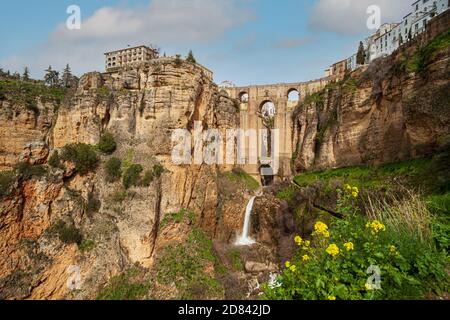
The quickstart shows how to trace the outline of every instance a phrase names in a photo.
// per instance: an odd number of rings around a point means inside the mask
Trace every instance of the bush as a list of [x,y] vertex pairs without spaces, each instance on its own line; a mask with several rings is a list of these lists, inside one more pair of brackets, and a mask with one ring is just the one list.
[[47,172],[45,168],[42,165],[38,165],[34,166],[26,162],[22,162],[18,164],[17,164],[15,168],[16,174],[25,180],[31,179],[33,177],[40,177],[44,176]]
[[139,185],[140,181],[140,174],[142,173],[143,169],[142,165],[137,164],[133,164],[128,168],[124,174],[123,179],[123,185],[125,189],[129,189],[131,186],[135,186]]
[[53,226],[50,230],[52,234],[56,234],[63,243],[68,244],[74,244],[80,245],[82,242],[83,238],[81,232],[72,224],[66,224],[64,221],[60,220]]
[[[298,246],[295,256],[285,264],[286,268],[276,282],[264,285],[265,299],[332,300],[338,299],[347,300],[378,299],[420,299],[431,293],[446,292],[449,288],[449,276],[446,271],[446,254],[438,251],[424,239],[399,230],[398,220],[387,219],[383,221],[369,219],[361,215],[356,205],[359,194],[358,188],[347,185],[344,191],[339,191],[338,211],[345,218],[333,220],[330,228],[320,221],[316,223],[314,232],[309,241],[297,236],[294,240]],[[381,287],[376,287],[369,277],[374,274],[378,267],[381,272]],[[415,218],[404,213],[398,219],[404,219],[406,228],[412,228],[407,222]],[[392,213],[399,208],[391,208]],[[386,217],[380,213],[379,217]]]
[[63,168],[63,164],[62,166],[60,155],[59,157],[59,153],[56,149],[52,154],[48,161],[48,163],[51,167],[56,168],[64,169]]
[[145,173],[143,179],[142,177],[141,185],[147,187],[149,187],[152,182],[153,182],[155,178],[159,178],[162,174],[164,172],[164,168],[162,166],[158,164],[153,167],[153,170],[147,170]]
[[95,246],[95,242],[92,240],[83,240],[79,246],[79,250],[83,253],[91,251]]
[[122,164],[120,159],[113,157],[106,162],[104,168],[105,168],[106,176],[106,181],[110,182],[114,182],[119,180],[121,178],[122,174],[121,168]]
[[93,192],[90,192],[88,195],[88,200],[86,204],[86,210],[88,214],[91,214],[99,211],[101,207],[101,201],[97,198],[96,197]]
[[0,197],[8,195],[11,187],[15,180],[15,177],[14,172],[10,171],[8,172],[0,172]]
[[126,190],[118,190],[120,191],[115,191],[111,196],[111,200],[116,203],[121,203],[127,198],[127,194]]
[[85,144],[80,143],[76,144],[72,144],[68,145],[63,148],[61,157],[64,161],[68,161],[72,162],[75,166],[75,170],[81,174],[85,174],[92,170],[96,168],[99,160],[97,155],[92,146]]
[[98,145],[98,148],[102,153],[107,154],[112,154],[117,148],[117,144],[115,140],[113,135],[111,133],[107,132],[108,133],[103,134]]

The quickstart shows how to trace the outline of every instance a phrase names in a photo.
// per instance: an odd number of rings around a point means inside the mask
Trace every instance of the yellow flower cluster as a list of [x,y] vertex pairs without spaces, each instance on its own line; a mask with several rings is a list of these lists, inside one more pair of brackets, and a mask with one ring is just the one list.
[[352,242],[348,242],[344,244],[344,248],[345,247],[347,251],[351,251],[354,250],[354,244]]
[[330,255],[334,257],[338,255],[339,255],[340,251],[339,247],[335,244],[331,244],[326,250],[326,252]]
[[300,236],[296,236],[294,239],[295,243],[299,246],[301,246],[303,242],[303,240]]
[[336,299],[336,297],[334,296],[328,296],[328,300],[333,301],[337,300]]
[[380,222],[381,221],[375,220],[371,222],[369,222],[366,224],[366,228],[371,230],[371,233],[375,235],[379,233],[380,232],[385,231],[386,229],[385,225]]
[[285,264],[286,268],[288,268],[290,271],[295,272],[296,270],[296,266],[291,264],[290,260],[289,262],[288,260]]
[[353,194],[351,195],[355,198],[358,198],[359,194],[359,190],[358,187],[353,187],[348,184],[347,183],[344,187],[347,192]]
[[397,256],[400,255],[400,254],[397,249],[396,246],[392,245],[390,245],[389,248],[390,253]]
[[307,255],[303,255],[302,259],[304,263],[305,262],[308,262],[310,259],[311,258]]
[[324,223],[319,221],[315,225],[315,234],[321,236],[319,235],[326,237],[324,238],[329,238],[330,236],[330,234],[328,230],[328,226]]

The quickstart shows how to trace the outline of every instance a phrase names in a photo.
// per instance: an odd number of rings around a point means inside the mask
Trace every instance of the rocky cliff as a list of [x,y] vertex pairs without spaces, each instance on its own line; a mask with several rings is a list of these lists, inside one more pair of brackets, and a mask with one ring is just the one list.
[[316,169],[335,168],[355,165],[389,163],[419,157],[430,154],[434,151],[440,137],[450,134],[450,118],[449,97],[450,87],[449,35],[448,31],[427,44],[414,43],[399,50],[389,57],[377,60],[368,67],[360,69],[346,76],[344,80],[329,85],[322,91],[306,98],[305,102],[298,107],[295,113],[294,142],[297,148],[294,158],[296,170],[301,171]]

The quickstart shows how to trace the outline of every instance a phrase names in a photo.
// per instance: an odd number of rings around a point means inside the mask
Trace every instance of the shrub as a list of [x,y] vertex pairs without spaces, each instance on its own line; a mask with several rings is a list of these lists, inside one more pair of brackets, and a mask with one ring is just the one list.
[[[348,300],[375,299],[414,299],[423,298],[430,292],[444,292],[449,289],[449,276],[445,270],[447,254],[439,252],[425,241],[407,232],[399,232],[400,226],[396,223],[400,220],[407,222],[414,218],[404,213],[396,220],[389,218],[383,221],[369,219],[361,215],[355,204],[359,196],[358,188],[347,185],[344,190],[339,192],[338,210],[345,218],[333,220],[330,227],[321,222],[317,222],[309,241],[297,236],[294,240],[299,247],[293,259],[285,263],[286,268],[276,282],[264,285],[265,299],[333,300],[337,299]],[[381,287],[375,287],[369,277],[378,267],[381,272]],[[385,218],[384,214],[378,213],[378,217]],[[404,228],[411,228],[406,222]],[[392,212],[398,208],[390,208]]]
[[141,185],[145,187],[149,187],[152,182],[154,181],[155,177],[154,172],[150,170],[147,170],[144,174],[144,176],[141,181]]
[[131,186],[135,186],[139,185],[140,179],[140,174],[142,173],[143,169],[142,165],[137,164],[133,164],[128,168],[124,174],[123,179],[123,185],[125,189],[129,189]]
[[63,164],[62,166],[60,155],[59,157],[59,153],[56,149],[52,154],[48,161],[48,163],[51,167],[56,168],[64,169],[63,168]]
[[0,197],[8,195],[9,192],[11,187],[15,180],[15,177],[14,172],[10,171],[6,172],[0,172]]
[[34,166],[30,164],[27,162],[22,162],[18,164],[17,164],[15,168],[16,174],[25,180],[31,179],[33,177],[40,177],[44,176],[47,172],[45,168],[41,165],[38,165]]
[[101,201],[95,196],[93,192],[90,192],[88,195],[88,200],[86,204],[86,210],[88,214],[91,214],[99,211],[101,207]]
[[126,190],[118,190],[120,191],[115,191],[111,196],[111,200],[114,202],[118,203],[122,203],[127,197],[127,193]]
[[95,246],[95,242],[92,240],[83,240],[79,246],[78,246],[80,251],[83,253],[91,251]]
[[75,166],[75,170],[81,174],[85,174],[92,170],[96,168],[99,160],[97,155],[92,146],[86,144],[79,143],[67,145],[63,148],[62,152],[61,157],[64,161],[68,161],[72,162]]
[[101,136],[98,146],[98,148],[102,153],[107,154],[112,154],[117,148],[117,144],[114,138],[114,137],[111,133],[107,132]]
[[122,164],[120,159],[113,157],[106,162],[104,167],[105,169],[106,175],[105,177],[107,182],[113,182],[117,181],[121,178],[122,174],[121,168]]
[[82,242],[83,238],[81,232],[72,224],[66,224],[64,221],[60,220],[53,226],[50,230],[52,234],[56,234],[63,243],[68,244],[75,244],[73,243],[80,245]]

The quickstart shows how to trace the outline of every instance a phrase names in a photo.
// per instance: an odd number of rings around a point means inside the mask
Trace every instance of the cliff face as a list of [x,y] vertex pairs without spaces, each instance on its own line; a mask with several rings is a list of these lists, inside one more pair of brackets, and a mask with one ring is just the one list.
[[[120,274],[135,265],[151,269],[160,251],[169,244],[183,241],[187,231],[179,227],[161,236],[161,223],[173,213],[186,209],[195,213],[198,227],[210,237],[229,241],[240,226],[248,195],[243,185],[234,188],[235,197],[219,200],[218,178],[219,167],[213,166],[174,166],[171,160],[172,145],[171,131],[178,128],[192,130],[194,121],[200,121],[205,128],[216,128],[223,130],[237,126],[239,121],[238,110],[234,102],[219,92],[216,86],[201,67],[187,63],[179,63],[172,59],[161,59],[134,69],[111,75],[92,73],[83,76],[76,91],[60,107],[39,105],[40,112],[27,111],[24,105],[3,104],[1,117],[2,125],[1,138],[4,170],[22,161],[27,161],[31,164],[45,164],[50,153],[72,143],[97,144],[102,133],[107,130],[115,136],[118,148],[114,155],[125,162],[140,164],[146,169],[152,169],[156,164],[164,166],[164,172],[147,187],[135,187],[121,192],[121,182],[107,183],[102,164],[93,172],[84,175],[74,174],[68,162],[65,170],[48,168],[49,173],[28,179],[19,179],[15,181],[8,195],[4,196],[0,205],[0,289],[2,298],[56,299],[61,298],[93,298],[112,276]],[[81,231],[84,239],[96,244],[92,250],[83,253],[76,245],[64,244],[56,238],[53,229],[61,220]],[[83,284],[81,290],[69,290],[67,283],[71,265],[79,268]],[[89,209],[89,201],[95,198],[101,205],[94,214]],[[226,219],[218,214],[222,205],[228,209]]]
[[[294,159],[296,171],[331,168],[356,165],[394,162],[419,157],[432,153],[439,138],[450,133],[450,115],[449,100],[450,84],[449,80],[450,68],[449,56],[450,50],[447,44],[442,50],[437,44],[436,39],[420,49],[416,46],[410,46],[389,57],[375,61],[369,68],[364,68],[352,73],[339,83],[328,85],[325,90],[306,99],[305,103],[300,105],[295,113],[294,143],[298,147]],[[448,33],[441,36],[442,43],[448,43]]]

